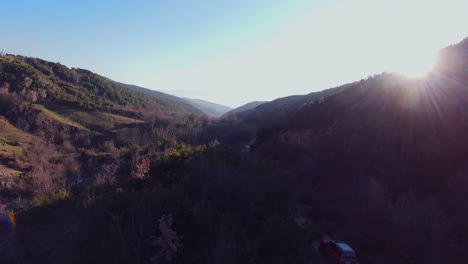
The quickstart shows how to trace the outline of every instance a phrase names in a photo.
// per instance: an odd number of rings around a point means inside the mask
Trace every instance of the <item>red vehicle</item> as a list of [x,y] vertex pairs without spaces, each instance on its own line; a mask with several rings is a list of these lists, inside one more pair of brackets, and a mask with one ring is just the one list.
[[319,247],[319,251],[322,256],[327,259],[330,263],[337,264],[357,264],[359,263],[355,252],[350,246],[343,242],[334,240],[321,240]]

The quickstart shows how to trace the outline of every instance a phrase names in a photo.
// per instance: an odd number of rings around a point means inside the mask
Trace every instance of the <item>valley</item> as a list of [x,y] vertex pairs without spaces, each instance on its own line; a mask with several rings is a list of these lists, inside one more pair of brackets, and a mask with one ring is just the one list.
[[384,73],[322,91],[280,98],[269,102],[254,102],[228,112],[230,108],[204,101],[184,99],[132,85],[115,82],[90,71],[21,55],[1,54],[0,62],[0,212],[14,212],[16,218],[16,230],[0,230],[0,248],[4,262],[14,263],[324,263],[314,247],[323,238],[330,235],[351,245],[363,263],[451,263],[464,257],[468,244],[467,206],[462,203],[467,196],[468,112],[468,39],[440,51],[439,61],[431,72],[423,78],[410,78],[397,73]]

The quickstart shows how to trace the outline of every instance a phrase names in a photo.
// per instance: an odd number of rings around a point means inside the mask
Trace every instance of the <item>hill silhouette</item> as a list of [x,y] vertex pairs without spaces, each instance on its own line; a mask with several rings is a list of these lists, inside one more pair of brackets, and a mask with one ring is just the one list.
[[315,213],[333,223],[336,234],[357,243],[356,247],[373,248],[367,255],[375,261],[410,263],[424,263],[428,261],[449,262],[461,258],[467,246],[466,235],[467,225],[462,223],[466,215],[466,206],[455,202],[467,192],[463,182],[467,174],[466,159],[468,144],[468,115],[466,109],[468,103],[467,40],[440,51],[438,63],[426,78],[412,79],[393,73],[380,74],[348,85],[338,92],[303,106],[287,114],[287,118],[274,122],[258,134],[255,149],[261,157],[275,160],[288,175],[293,175],[297,181],[297,189],[314,208]]

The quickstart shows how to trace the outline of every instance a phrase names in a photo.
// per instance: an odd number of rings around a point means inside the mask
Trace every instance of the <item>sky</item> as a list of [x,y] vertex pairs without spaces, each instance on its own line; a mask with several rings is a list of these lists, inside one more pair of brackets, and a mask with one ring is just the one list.
[[253,101],[264,101],[295,94],[306,94],[362,79],[383,72],[397,72],[413,77],[421,76],[432,67],[439,49],[458,42],[468,36],[467,0],[460,0],[239,0],[233,1],[211,0],[142,0],[138,1],[108,0],[42,0],[0,0],[1,17],[0,51],[45,59],[72,67],[87,69],[117,81],[137,85],[183,97],[198,98],[234,107]]

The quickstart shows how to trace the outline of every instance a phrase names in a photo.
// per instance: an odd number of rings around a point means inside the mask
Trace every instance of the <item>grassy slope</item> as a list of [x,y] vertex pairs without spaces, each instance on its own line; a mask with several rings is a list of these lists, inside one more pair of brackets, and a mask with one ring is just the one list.
[[43,106],[38,106],[47,116],[56,120],[64,124],[74,126],[84,130],[98,132],[109,131],[120,127],[143,123],[144,121],[106,112],[93,111],[56,104],[47,104],[47,108]]
[[41,105],[37,105],[37,104],[33,106],[35,109],[40,110],[43,114],[49,118],[53,119],[65,125],[76,127],[83,130],[89,131],[89,129],[88,129],[80,124],[81,123],[74,122],[66,117],[58,113],[48,109]]
[[13,155],[15,152],[19,154],[22,151],[20,146],[18,144],[20,143],[29,142],[35,137],[18,129],[11,125],[7,120],[0,116],[0,155],[4,155],[9,156]]
[[[66,126],[71,126],[89,132],[101,132],[108,131],[136,124],[144,123],[144,121],[130,118],[110,113],[81,110],[67,107],[55,106],[51,108],[47,108],[43,105],[35,104],[33,108],[40,111],[47,118],[61,123]],[[22,151],[20,144],[27,143],[34,139],[34,136],[16,128],[7,120],[0,115],[0,156],[11,156],[16,153],[21,155]]]
[[139,120],[113,114],[102,112],[94,112],[86,111],[72,110],[62,114],[75,122],[79,122],[92,130],[100,131],[107,130],[112,130],[117,128],[123,125],[126,126],[140,123],[144,123],[144,121]]

